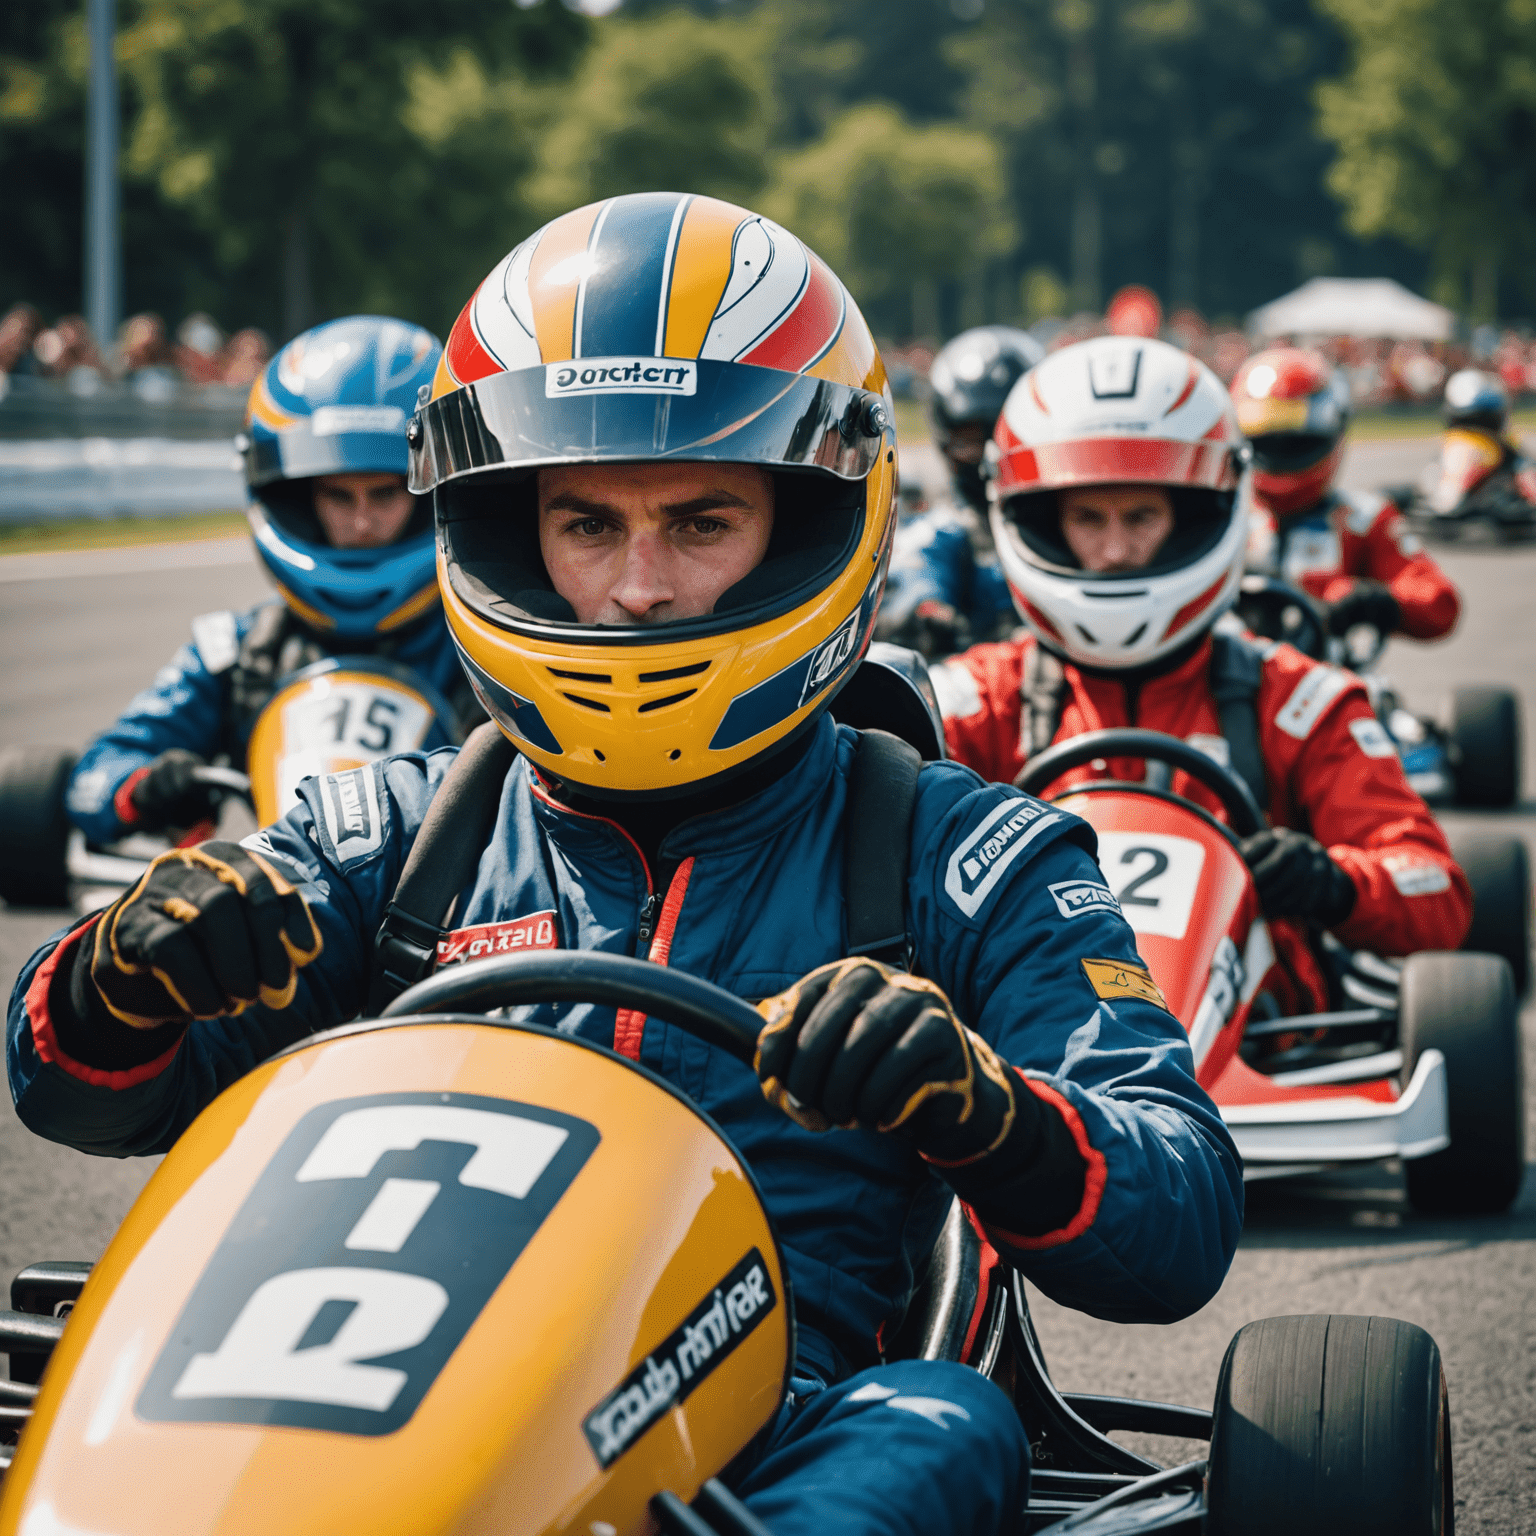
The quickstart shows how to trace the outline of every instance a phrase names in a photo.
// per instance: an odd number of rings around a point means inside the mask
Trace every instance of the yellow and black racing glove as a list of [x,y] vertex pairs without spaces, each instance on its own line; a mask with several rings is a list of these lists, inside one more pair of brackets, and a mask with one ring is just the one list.
[[1086,1165],[1059,1113],[1035,1096],[982,1038],[960,1022],[939,986],[868,960],[850,959],[819,967],[794,986],[758,1005],[766,1022],[757,1042],[756,1071],[765,1097],[799,1124],[815,1132],[856,1126],[902,1137],[981,1215],[1017,1233],[1035,1235],[1066,1225],[1081,1202]]
[[166,853],[155,859],[134,887],[104,912],[97,924],[89,960],[89,979],[111,1016],[134,1029],[150,1031],[164,1025],[237,1013],[258,1002],[277,1009],[287,1006],[295,995],[297,970],[321,954],[322,938],[302,897],[273,866],[237,843],[215,841]]

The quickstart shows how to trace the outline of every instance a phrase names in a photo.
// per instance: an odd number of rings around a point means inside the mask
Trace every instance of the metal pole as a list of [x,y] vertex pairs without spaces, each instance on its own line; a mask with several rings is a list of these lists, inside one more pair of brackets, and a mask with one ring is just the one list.
[[85,316],[103,353],[114,343],[120,319],[122,266],[118,161],[118,96],[115,58],[116,0],[87,0],[90,65],[87,137],[85,247]]

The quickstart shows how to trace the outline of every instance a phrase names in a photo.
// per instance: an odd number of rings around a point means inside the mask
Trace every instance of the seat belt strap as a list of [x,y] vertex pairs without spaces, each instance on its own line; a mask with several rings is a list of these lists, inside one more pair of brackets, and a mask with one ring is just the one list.
[[915,748],[892,734],[877,730],[861,731],[849,778],[844,820],[844,895],[849,957],[867,957],[901,969],[910,969],[912,956],[907,926],[907,892],[912,822],[922,758]]
[[1248,785],[1260,807],[1267,807],[1269,800],[1257,713],[1257,700],[1262,680],[1262,654],[1244,637],[1217,632],[1213,637],[1209,677],[1222,735],[1227,742],[1231,769]]
[[438,941],[447,935],[442,923],[454,899],[472,880],[495,823],[504,782],[517,751],[494,723],[488,722],[471,733],[440,784],[413,843],[375,939],[367,1015],[375,1017],[405,989],[426,977],[435,965]]
[[1037,642],[1026,651],[1021,678],[1020,752],[1026,762],[1046,750],[1052,743],[1061,723],[1069,686],[1060,659]]

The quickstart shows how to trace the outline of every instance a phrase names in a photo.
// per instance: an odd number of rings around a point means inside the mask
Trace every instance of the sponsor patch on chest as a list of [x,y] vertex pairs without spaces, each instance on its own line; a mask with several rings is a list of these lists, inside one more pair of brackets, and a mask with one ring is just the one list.
[[1051,884],[1048,889],[1061,915],[1066,919],[1090,912],[1108,910],[1119,914],[1121,910],[1118,902],[1106,886],[1090,881],[1076,880]]
[[944,888],[947,895],[967,918],[975,917],[1006,871],[1041,833],[1063,820],[1062,815],[1033,800],[1007,799],[986,816],[951,855],[947,865]]
[[1168,1005],[1162,991],[1144,966],[1118,960],[1082,958],[1080,964],[1095,994],[1102,999],[1131,998],[1150,1002],[1166,1010]]
[[453,930],[437,942],[437,963],[438,967],[523,951],[561,948],[554,912],[550,910],[514,919]]

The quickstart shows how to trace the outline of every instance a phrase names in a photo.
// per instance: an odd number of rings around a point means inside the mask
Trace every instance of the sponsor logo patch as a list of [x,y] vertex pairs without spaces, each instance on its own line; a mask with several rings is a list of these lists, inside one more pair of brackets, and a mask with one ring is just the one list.
[[553,910],[520,918],[454,930],[437,942],[437,963],[439,967],[499,955],[534,949],[554,949],[560,947]]
[[1275,717],[1275,725],[1297,740],[1305,740],[1330,704],[1351,685],[1350,676],[1335,668],[1320,664],[1307,672]]
[[481,1312],[600,1142],[595,1125],[539,1106],[474,1095],[435,1092],[382,1094],[335,1101],[310,1110],[289,1133],[223,1235],[168,1336],[134,1407],[146,1421],[278,1425],[368,1436],[390,1434],[408,1421]]
[[376,853],[382,848],[384,832],[376,773],[371,767],[360,767],[343,773],[327,775],[319,781],[318,788],[323,824],[335,862],[343,870]]
[[1388,758],[1396,755],[1396,748],[1390,736],[1379,720],[1372,718],[1362,718],[1349,721],[1349,729],[1363,753],[1369,758]]
[[852,655],[856,647],[862,609],[853,614],[825,641],[813,653],[797,707],[801,707],[829,684]]
[[328,436],[352,433],[391,434],[404,434],[405,414],[402,408],[395,406],[357,405],[333,405],[319,408],[311,416],[311,430],[314,436]]
[[1119,904],[1107,887],[1090,881],[1069,881],[1051,884],[1048,889],[1064,919],[1096,911],[1109,910],[1119,914],[1121,910]]
[[1061,821],[1061,815],[1034,801],[1008,799],[994,809],[950,856],[945,877],[945,892],[966,917],[974,917],[1009,867],[1041,832]]
[[1448,872],[1438,864],[1413,860],[1398,855],[1382,860],[1397,891],[1405,897],[1415,897],[1439,893],[1449,889],[1451,882]]
[[967,718],[981,712],[982,701],[976,681],[969,669],[958,663],[951,662],[931,668],[930,676],[943,718]]
[[584,1434],[601,1467],[608,1467],[665,1414],[683,1402],[696,1387],[724,1361],[775,1307],[776,1298],[766,1264],[756,1247],[733,1268],[672,1334],[623,1380],[583,1421]]
[[546,364],[545,396],[549,399],[600,394],[662,394],[692,396],[697,393],[698,365],[694,360],[663,357],[632,356],[578,359]]
[[1144,966],[1117,960],[1082,958],[1080,964],[1086,977],[1097,996],[1104,1000],[1126,997],[1150,1002],[1166,1010],[1167,1004],[1163,993]]

